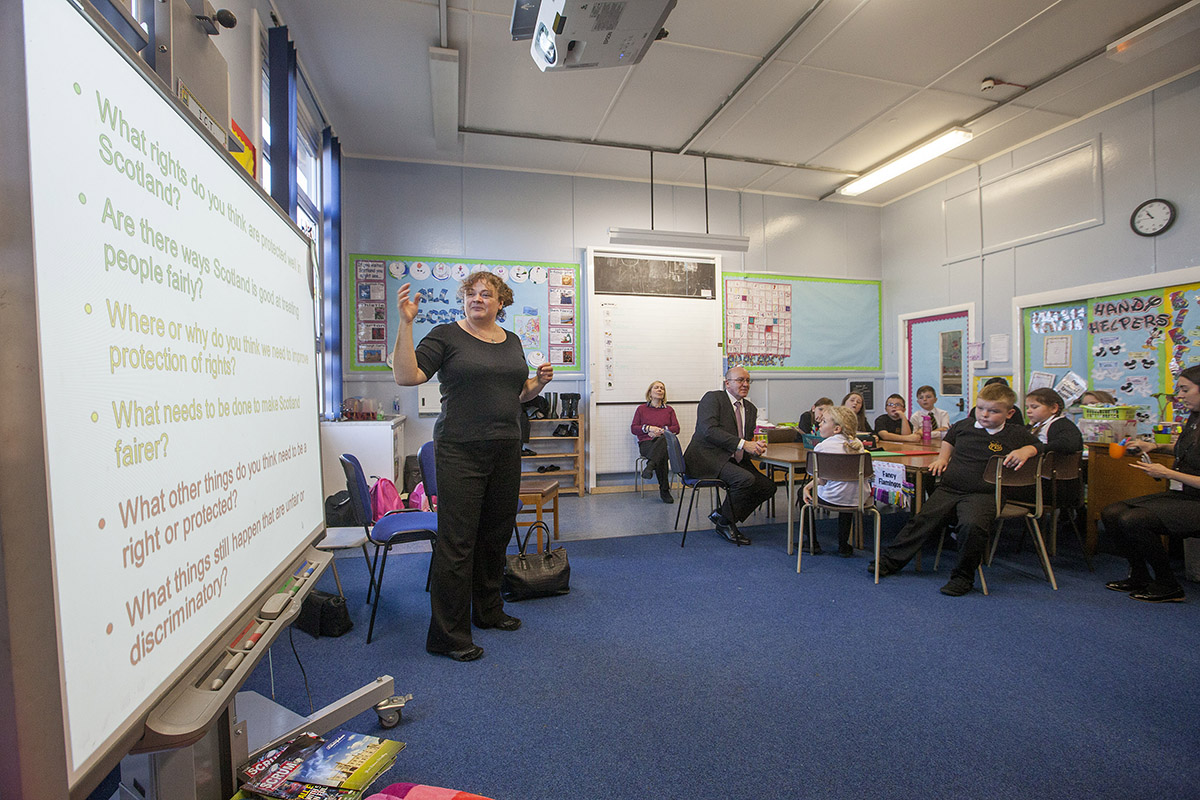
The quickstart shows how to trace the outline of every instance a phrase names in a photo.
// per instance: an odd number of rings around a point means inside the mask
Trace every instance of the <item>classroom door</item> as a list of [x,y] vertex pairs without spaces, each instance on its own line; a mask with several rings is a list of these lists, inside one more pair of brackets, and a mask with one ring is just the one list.
[[950,309],[940,309],[901,317],[901,341],[905,343],[907,385],[902,387],[905,392],[910,413],[917,408],[915,394],[918,387],[927,384],[936,388],[938,396],[937,407],[949,412],[951,423],[964,418],[969,410],[971,378],[966,344],[971,340],[973,309],[969,307]]

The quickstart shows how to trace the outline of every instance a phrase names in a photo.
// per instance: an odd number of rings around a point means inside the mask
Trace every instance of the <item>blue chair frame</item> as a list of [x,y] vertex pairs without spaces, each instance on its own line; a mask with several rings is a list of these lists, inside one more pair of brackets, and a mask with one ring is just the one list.
[[685,518],[681,547],[685,545],[688,527],[697,489],[708,488],[713,489],[716,493],[716,501],[718,508],[721,503],[721,490],[728,490],[725,482],[717,478],[697,478],[687,475],[682,449],[676,434],[665,430],[664,435],[667,441],[668,459],[671,469],[680,480],[682,485],[675,525],[678,530],[679,518],[682,508],[684,495],[689,487],[693,490],[688,504],[687,516]]
[[[369,492],[365,475],[357,458],[350,454],[344,454],[339,458],[347,481],[347,488],[354,512],[375,549],[374,558],[370,565],[370,575],[366,602],[372,602],[372,592],[374,598],[366,642],[372,642],[374,624],[382,591],[382,587],[388,552],[392,545],[418,541],[429,541],[432,547],[436,547],[437,531],[437,512],[407,511],[393,512],[372,523],[372,516]],[[376,563],[379,567],[378,579],[375,572]],[[432,448],[430,444],[426,444],[421,449]],[[426,590],[430,586],[428,576]],[[380,550],[384,555],[380,561]]]

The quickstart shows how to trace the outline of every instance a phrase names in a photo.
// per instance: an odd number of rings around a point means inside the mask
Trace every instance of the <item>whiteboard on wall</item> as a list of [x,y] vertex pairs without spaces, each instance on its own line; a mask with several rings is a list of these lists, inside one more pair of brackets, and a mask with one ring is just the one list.
[[[644,401],[646,389],[652,381],[659,380],[667,384],[669,396],[675,400],[697,401],[705,392],[720,386],[723,361],[720,294],[717,290],[707,296],[675,297],[658,295],[596,294],[596,257],[612,256],[611,252],[588,250],[588,315],[592,398],[599,403],[624,403]],[[719,271],[719,263],[710,256],[708,260]]]
[[[657,256],[638,251],[587,250],[587,297],[589,345],[590,408],[591,416],[588,475],[592,488],[598,472],[629,472],[637,451],[629,427],[635,405],[644,400],[650,382],[661,381],[667,386],[668,402],[675,406],[697,402],[705,392],[720,388],[723,373],[721,276],[719,256]],[[596,260],[615,256],[676,261],[685,258],[714,268],[716,290],[695,296],[665,296],[661,294],[597,294]]]

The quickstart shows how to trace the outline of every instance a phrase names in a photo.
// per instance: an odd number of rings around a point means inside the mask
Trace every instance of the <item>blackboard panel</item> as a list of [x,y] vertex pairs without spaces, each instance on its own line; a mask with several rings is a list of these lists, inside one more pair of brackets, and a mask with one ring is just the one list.
[[650,295],[660,296],[693,297],[711,299],[715,297],[716,267],[713,261],[679,260],[648,256],[598,256],[594,258],[595,293],[600,294]]

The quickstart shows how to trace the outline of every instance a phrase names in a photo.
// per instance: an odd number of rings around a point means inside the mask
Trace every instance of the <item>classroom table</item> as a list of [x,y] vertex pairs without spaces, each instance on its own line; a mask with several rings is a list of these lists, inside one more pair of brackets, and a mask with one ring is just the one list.
[[768,443],[765,452],[756,458],[758,462],[778,467],[787,471],[787,490],[788,494],[787,511],[787,554],[793,554],[794,520],[796,497],[795,479],[797,468],[803,473],[807,458],[807,449],[800,443]]
[[[1090,555],[1096,552],[1098,539],[1097,522],[1104,507],[1119,500],[1166,491],[1169,484],[1164,480],[1156,479],[1131,465],[1136,458],[1127,455],[1119,459],[1113,459],[1109,454],[1109,445],[1105,443],[1087,443],[1087,518],[1086,545]],[[1172,454],[1157,452],[1149,455],[1153,461],[1171,467],[1175,461]]]
[[914,513],[919,512],[923,501],[923,480],[930,464],[938,458],[940,444],[936,441],[931,444],[894,442],[887,442],[885,451],[871,453],[873,461],[879,461],[903,463],[913,480],[914,488],[914,498],[913,509]]

